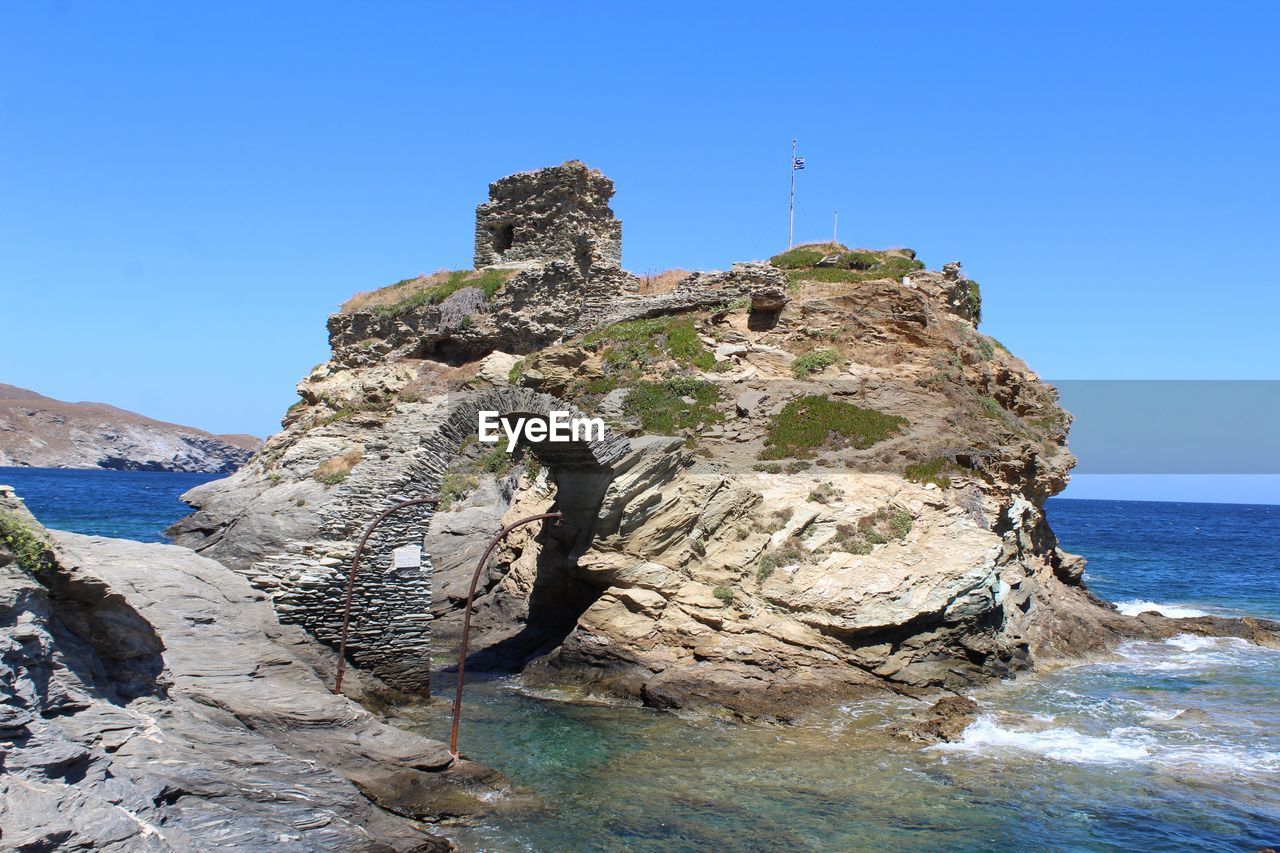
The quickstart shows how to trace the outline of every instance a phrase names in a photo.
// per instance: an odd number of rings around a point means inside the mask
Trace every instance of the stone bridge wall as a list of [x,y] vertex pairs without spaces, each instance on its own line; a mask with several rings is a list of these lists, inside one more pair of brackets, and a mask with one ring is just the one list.
[[[281,621],[302,625],[315,638],[336,647],[351,557],[338,561],[308,555],[315,553],[352,552],[364,529],[381,512],[398,501],[438,495],[441,479],[465,438],[476,434],[478,412],[489,409],[507,415],[548,416],[552,410],[566,410],[573,417],[584,415],[556,398],[524,388],[500,388],[438,397],[426,404],[401,404],[385,432],[387,445],[366,445],[364,458],[335,491],[335,499],[320,511],[324,519],[321,542],[294,545],[254,566],[255,572],[274,579],[270,584]],[[379,527],[366,546],[354,593],[348,651],[353,662],[399,690],[426,693],[430,681],[431,562],[424,538],[434,510],[422,505],[395,513]],[[562,487],[557,507],[566,513],[566,523],[558,534],[571,548],[586,547],[596,512],[613,476],[612,466],[629,451],[627,439],[606,431],[605,438],[587,442],[530,445],[530,449]],[[391,566],[393,549],[410,543],[424,546],[422,566],[396,569]]]

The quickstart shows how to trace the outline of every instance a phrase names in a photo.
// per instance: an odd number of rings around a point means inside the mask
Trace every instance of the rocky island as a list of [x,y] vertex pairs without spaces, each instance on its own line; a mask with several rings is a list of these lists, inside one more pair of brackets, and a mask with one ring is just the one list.
[[[173,529],[177,541],[226,564],[270,596],[282,620],[333,646],[353,543],[364,526],[392,501],[439,494],[440,512],[420,507],[378,530],[370,544],[378,570],[357,581],[352,660],[392,690],[415,695],[430,689],[425,660],[456,648],[471,568],[488,539],[511,519],[555,508],[565,514],[559,526],[523,529],[510,537],[482,578],[476,610],[473,666],[524,672],[527,682],[575,683],[598,695],[664,708],[700,709],[752,718],[792,719],[809,705],[869,691],[953,690],[1064,658],[1104,651],[1125,636],[1176,629],[1155,616],[1131,619],[1090,595],[1082,580],[1084,561],[1059,549],[1043,508],[1064,487],[1074,460],[1066,446],[1070,416],[1031,368],[980,330],[981,290],[954,262],[929,271],[910,249],[858,250],[835,244],[810,245],[724,271],[635,276],[621,268],[621,225],[609,207],[613,182],[578,161],[495,181],[475,215],[475,268],[421,276],[353,297],[328,321],[333,356],[303,379],[280,432],[239,473],[186,494],[196,512]],[[481,411],[534,420],[559,410],[599,415],[610,427],[601,441],[523,446],[514,455],[476,440]],[[424,540],[428,559],[421,568],[389,568],[391,549]],[[1221,625],[1181,622],[1176,630],[1228,630]]]
[[198,429],[159,421],[103,403],[83,402],[69,403],[10,385],[0,384],[0,468],[5,466],[217,473],[230,473],[246,462],[261,443],[254,435],[214,435]]
[[[5,740],[3,842],[34,850],[65,844],[111,849],[239,848],[405,850],[446,846],[429,824],[479,814],[510,798],[503,776],[389,724],[396,707],[427,701],[433,664],[457,652],[470,573],[491,537],[516,518],[555,510],[561,522],[523,527],[504,541],[480,578],[469,668],[523,673],[523,684],[572,688],[559,694],[778,725],[801,720],[809,710],[888,692],[920,699],[926,716],[903,731],[913,740],[956,739],[974,712],[967,687],[1107,651],[1125,639],[1202,633],[1280,645],[1280,625],[1261,620],[1123,615],[1087,590],[1083,560],[1059,549],[1044,504],[1068,482],[1070,416],[1030,367],[980,331],[981,289],[953,262],[931,271],[909,250],[810,244],[723,271],[636,276],[621,268],[621,225],[608,205],[615,188],[603,174],[575,161],[498,180],[476,212],[474,268],[414,277],[352,298],[328,320],[332,357],[303,378],[282,428],[237,472],[186,494],[195,512],[173,527],[174,547],[45,532],[11,493],[0,493],[0,572],[4,572],[0,734]],[[431,496],[440,507],[413,506],[375,530],[354,593],[346,697],[329,693],[354,545],[367,525],[396,502]],[[478,434],[485,412],[510,423],[547,423],[562,414],[602,420],[604,431],[557,442],[484,443]],[[422,546],[422,561],[392,559],[393,550]]]

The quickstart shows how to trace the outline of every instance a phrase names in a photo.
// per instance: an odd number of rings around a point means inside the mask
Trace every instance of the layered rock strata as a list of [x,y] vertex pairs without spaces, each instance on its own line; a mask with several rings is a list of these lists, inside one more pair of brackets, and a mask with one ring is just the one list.
[[9,490],[0,490],[0,734],[5,749],[0,774],[0,830],[6,850],[73,848],[115,850],[276,849],[431,850],[449,847],[426,826],[447,818],[483,812],[489,799],[506,788],[500,775],[470,762],[454,762],[443,745],[386,725],[354,702],[332,694],[317,672],[332,665],[298,629],[280,625],[267,599],[239,575],[189,549],[44,531]]

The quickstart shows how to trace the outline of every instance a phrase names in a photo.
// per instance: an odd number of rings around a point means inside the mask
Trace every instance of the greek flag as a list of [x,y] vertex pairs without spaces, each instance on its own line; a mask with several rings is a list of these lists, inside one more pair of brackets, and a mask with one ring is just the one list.
[[801,157],[793,157],[793,170],[804,170],[805,166],[805,158]]

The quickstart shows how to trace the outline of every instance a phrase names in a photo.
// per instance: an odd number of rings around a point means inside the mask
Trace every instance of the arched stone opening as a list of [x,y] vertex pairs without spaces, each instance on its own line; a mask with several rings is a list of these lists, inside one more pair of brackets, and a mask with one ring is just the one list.
[[[526,600],[497,606],[494,612],[503,614],[511,630],[488,633],[482,630],[474,637],[469,666],[479,670],[516,671],[531,659],[556,647],[576,624],[577,619],[603,591],[575,566],[578,558],[590,545],[599,509],[614,477],[613,465],[627,452],[629,443],[605,430],[604,436],[559,442],[519,442],[513,451],[516,459],[536,458],[555,487],[555,498],[548,510],[564,513],[560,524],[542,526],[535,535],[538,550],[536,574]],[[564,412],[569,419],[588,416],[556,398],[526,389],[503,388],[458,395],[450,401],[449,416],[438,432],[438,439],[448,444],[451,458],[464,443],[477,437],[480,412],[497,412],[499,419],[514,426],[540,421],[549,425],[552,411]],[[448,654],[456,638],[451,635],[434,646],[434,654]],[[436,484],[443,472],[425,471],[423,483]],[[502,575],[505,564],[498,561],[490,572]],[[506,431],[501,429],[500,448],[507,445]],[[497,560],[512,556],[501,548]],[[503,611],[502,606],[524,610]]]
[[[556,646],[600,592],[576,571],[576,560],[590,544],[599,508],[614,477],[614,467],[630,450],[626,439],[607,430],[603,438],[576,442],[532,444],[515,449],[518,456],[532,452],[557,485],[554,509],[566,515],[559,527],[545,526],[537,532],[538,566],[529,596],[519,602],[520,613],[503,614],[503,625],[516,626],[492,642],[472,642],[477,669],[519,669],[528,659]],[[587,416],[554,397],[522,388],[498,388],[455,394],[426,408],[398,414],[402,426],[390,432],[388,444],[365,447],[364,459],[337,490],[338,499],[322,510],[324,540],[355,544],[367,526],[387,507],[404,500],[437,496],[444,476],[466,440],[476,435],[480,411],[494,411],[508,418],[549,419],[553,411],[566,411],[571,418]],[[433,595],[437,593],[428,531],[435,511],[417,505],[395,514],[371,535],[354,589],[348,659],[398,689],[417,694],[429,690],[431,657],[450,653],[449,645],[434,645]],[[299,555],[299,550],[271,558],[284,578],[273,598],[282,620],[302,625],[319,640],[337,647],[349,563],[330,568]],[[421,565],[396,563],[394,550],[415,545],[424,545]]]

